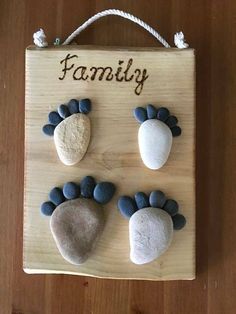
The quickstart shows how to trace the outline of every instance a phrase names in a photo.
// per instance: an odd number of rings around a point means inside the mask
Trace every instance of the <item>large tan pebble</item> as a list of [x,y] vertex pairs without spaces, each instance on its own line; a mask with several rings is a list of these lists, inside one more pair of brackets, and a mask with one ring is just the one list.
[[58,206],[53,213],[50,220],[50,228],[58,249],[64,259],[73,264],[79,265],[85,262],[96,246],[98,240],[103,230],[105,221],[103,209],[96,203],[92,200],[88,199],[82,199],[78,198],[78,199],[67,201]]
[[172,240],[173,234],[173,225],[172,220],[169,214],[164,211],[165,210],[150,207],[139,210],[132,215],[129,222],[130,251],[130,258],[133,263],[138,264],[145,264],[151,262],[162,255],[168,248]]
[[82,159],[86,152],[89,144],[90,138],[90,121],[88,117],[84,114],[78,113],[79,114],[74,114],[70,116],[57,125],[54,132],[54,140],[57,152],[60,159],[65,165],[73,165],[77,163]]
[[142,159],[144,163],[149,169],[156,170],[162,167],[166,162],[168,158],[171,149],[172,143],[172,134],[169,128],[166,124],[159,120],[155,119],[150,119],[141,124],[138,135],[139,148]]

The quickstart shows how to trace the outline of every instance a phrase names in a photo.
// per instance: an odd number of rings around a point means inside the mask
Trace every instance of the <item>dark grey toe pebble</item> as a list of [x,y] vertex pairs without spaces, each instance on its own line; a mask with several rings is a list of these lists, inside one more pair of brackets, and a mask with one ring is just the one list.
[[52,202],[48,201],[46,202],[44,202],[41,206],[41,213],[46,216],[51,216],[56,207]]
[[65,197],[65,198],[70,199],[75,199],[79,197],[80,195],[80,189],[79,185],[73,182],[66,182],[68,183],[64,184],[63,189],[63,193]]
[[139,193],[136,193],[134,197],[135,197],[135,199],[138,209],[140,209],[145,208],[150,206],[149,202],[149,198],[148,197],[145,193],[141,192],[137,192]]
[[142,123],[147,120],[147,113],[146,109],[141,107],[138,107],[134,109],[134,116],[139,123]]
[[115,192],[115,187],[113,183],[109,182],[101,182],[97,184],[94,190],[93,196],[96,201],[101,204],[105,204],[108,203],[113,196]]
[[173,228],[176,230],[181,230],[186,224],[186,218],[182,215],[180,214],[176,214],[176,215],[172,217],[173,224]]
[[83,99],[79,100],[79,110],[81,113],[88,114],[91,110],[91,103],[90,99]]
[[169,110],[167,108],[163,107],[162,107],[158,109],[157,116],[158,119],[164,122],[166,121],[170,114]]
[[155,119],[157,115],[157,110],[153,105],[149,104],[148,106],[147,104],[147,115],[148,119]]
[[149,197],[149,202],[151,206],[151,207],[158,208],[162,209],[164,205],[166,202],[166,198],[165,194],[161,191],[157,190],[158,191],[152,191]]
[[65,198],[61,189],[57,187],[54,188],[50,191],[49,196],[50,201],[54,203],[57,206],[65,201]]
[[178,212],[179,207],[177,202],[175,200],[169,199],[168,199],[165,204],[163,208],[166,212],[167,212],[172,216],[176,215]]
[[96,184],[95,179],[91,176],[87,176],[83,178],[80,184],[81,191],[81,195],[85,198],[93,198],[93,194]]
[[135,200],[128,196],[121,196],[118,201],[118,209],[119,209],[121,213],[124,217],[129,219],[137,210],[138,209]]
[[173,137],[180,136],[182,131],[181,132],[181,128],[178,126],[173,126],[175,127],[171,128],[171,130]]
[[61,104],[58,108],[58,112],[60,116],[64,119],[70,116],[70,113],[67,105]]
[[56,126],[51,124],[47,124],[43,126],[42,130],[45,135],[52,136],[54,135],[54,131]]
[[178,119],[174,116],[169,116],[165,122],[170,128],[174,127],[178,123]]
[[53,111],[51,112],[50,112],[48,116],[48,121],[49,119],[50,124],[57,125],[62,121],[62,119],[58,113],[59,112]]
[[79,102],[75,99],[71,99],[68,104],[69,112],[72,114],[79,113]]

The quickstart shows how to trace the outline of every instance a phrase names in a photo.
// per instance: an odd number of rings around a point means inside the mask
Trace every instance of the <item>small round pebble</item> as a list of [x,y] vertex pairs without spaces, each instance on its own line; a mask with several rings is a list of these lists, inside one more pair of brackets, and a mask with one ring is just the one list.
[[71,99],[68,104],[68,106],[70,114],[80,113],[79,112],[79,102],[75,99]]
[[137,205],[138,209],[140,209],[145,208],[150,206],[149,202],[149,198],[148,197],[145,193],[141,192],[137,192],[134,197],[135,197],[135,201]]
[[152,191],[149,197],[149,202],[151,206],[151,207],[158,208],[162,209],[164,206],[166,202],[166,197],[164,193],[162,191],[158,190],[156,191]]
[[176,214],[176,215],[172,217],[173,225],[174,230],[181,230],[186,224],[186,219],[183,215],[179,214]]
[[113,196],[115,192],[115,187],[113,183],[109,182],[101,182],[96,185],[96,186],[93,193],[94,198],[98,203],[103,204],[104,204],[108,203]]
[[61,189],[57,187],[54,188],[50,191],[49,196],[50,201],[54,203],[57,206],[65,201],[65,198]]
[[166,121],[170,114],[169,110],[167,108],[163,107],[162,107],[158,109],[157,114],[157,119],[158,119],[164,122]]
[[173,128],[178,123],[178,119],[174,116],[169,116],[165,122],[170,128]]
[[59,112],[53,111],[49,113],[48,118],[48,119],[50,123],[51,124],[56,126],[57,125],[62,121],[62,119],[58,113]]
[[88,114],[91,110],[91,103],[90,99],[83,99],[79,100],[79,110],[81,113]]
[[172,216],[176,215],[178,212],[179,207],[177,202],[175,200],[169,199],[168,199],[165,204],[163,208],[164,210]]
[[141,107],[137,107],[134,111],[134,116],[139,123],[142,123],[147,120],[147,113],[146,109]]
[[51,216],[56,207],[52,202],[48,201],[46,202],[44,202],[41,206],[41,213],[46,216]]
[[67,105],[61,104],[58,108],[58,112],[61,117],[62,118],[64,119],[70,116],[70,113]]
[[93,194],[96,184],[95,179],[91,176],[85,176],[80,183],[81,193],[81,195],[85,198],[93,198]]
[[48,124],[44,125],[42,129],[43,133],[49,136],[53,136],[54,135],[54,131],[56,126],[51,124]]
[[155,119],[157,115],[157,110],[153,105],[149,104],[148,106],[147,104],[147,115],[148,119]]
[[138,209],[136,204],[134,200],[134,199],[130,198],[132,197],[126,196],[121,196],[118,201],[118,209],[119,209],[121,213],[124,217],[129,219],[137,210]]
[[65,198],[70,199],[75,199],[79,197],[80,195],[80,189],[79,185],[75,184],[77,183],[71,182],[66,182],[68,183],[64,184],[63,189],[63,193],[65,197]]
[[182,131],[180,127],[178,126],[173,126],[175,127],[171,128],[171,130],[173,137],[180,136]]

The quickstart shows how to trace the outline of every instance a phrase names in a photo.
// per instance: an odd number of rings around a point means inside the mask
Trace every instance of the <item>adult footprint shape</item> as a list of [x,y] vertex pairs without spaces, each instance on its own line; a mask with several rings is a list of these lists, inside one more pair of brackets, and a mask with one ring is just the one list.
[[134,199],[128,196],[121,196],[118,201],[118,207],[122,215],[129,220],[130,259],[133,263],[141,265],[151,262],[162,255],[169,247],[172,241],[173,235],[173,231],[182,229],[186,225],[186,220],[184,216],[178,213],[179,206],[175,200],[167,199],[164,193],[160,191],[152,191],[149,197],[144,192],[139,192],[135,194]]
[[169,156],[171,150],[172,144],[172,136],[179,136],[181,133],[181,128],[177,125],[178,121],[176,117],[170,114],[169,109],[162,107],[157,109],[152,105],[147,105],[146,109],[142,107],[137,107],[134,111],[134,115],[136,119],[141,125],[139,129],[138,136],[139,148],[141,157],[144,163],[149,169],[156,170],[162,167],[166,162]]
[[49,123],[43,126],[42,130],[46,135],[50,136],[54,136],[54,141],[57,152],[60,159],[65,165],[73,165],[79,162],[84,156],[87,150],[90,140],[90,120],[87,115],[91,110],[91,101],[88,99],[80,99],[82,100],[71,99],[67,105],[63,104],[58,107],[57,111],[53,111],[49,113],[48,117]]
[[101,182],[97,184],[92,176],[88,176],[83,178],[80,184],[69,182],[64,185],[62,189],[58,187],[53,188],[49,194],[50,201],[44,202],[41,206],[41,211],[43,215],[50,216],[50,228],[58,249],[64,259],[75,265],[79,265],[85,262],[94,250],[103,230],[105,223],[104,211],[102,205],[107,204],[111,199],[115,192],[115,186],[109,182]]

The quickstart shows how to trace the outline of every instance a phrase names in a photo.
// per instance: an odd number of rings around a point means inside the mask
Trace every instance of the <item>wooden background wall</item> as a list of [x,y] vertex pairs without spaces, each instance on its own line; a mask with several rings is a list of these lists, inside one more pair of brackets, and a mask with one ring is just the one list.
[[[40,0],[1,0],[0,9],[0,164],[0,314],[31,314],[124,314],[128,313],[137,314],[163,313],[168,314],[232,314],[236,312],[236,251],[235,247],[236,231],[236,195],[235,191],[236,173],[235,167],[236,145],[236,129],[235,125],[236,113],[236,5],[235,1],[219,0],[172,0],[152,0],[146,1],[114,0]],[[117,8],[125,10],[143,19],[155,28],[170,42],[175,31],[183,30],[189,43],[197,52],[197,277],[196,281],[156,282],[100,280],[90,278],[67,276],[48,276],[25,275],[22,270],[23,169],[24,158],[24,51],[26,46],[32,43],[32,33],[40,27],[44,28],[51,43],[57,35],[63,39],[80,23],[95,13],[106,8]],[[107,17],[93,25],[79,37],[78,43],[87,44],[141,46],[156,46],[156,41],[143,30],[118,17]]]

